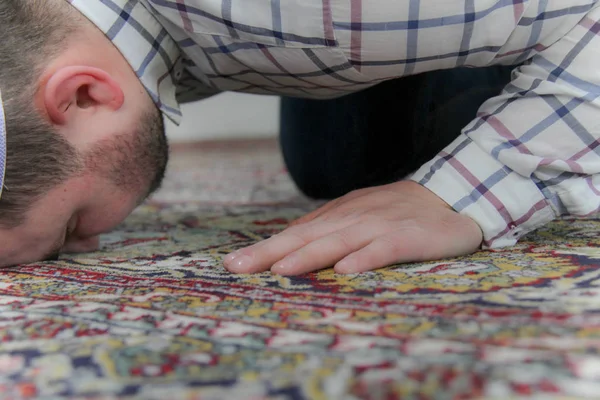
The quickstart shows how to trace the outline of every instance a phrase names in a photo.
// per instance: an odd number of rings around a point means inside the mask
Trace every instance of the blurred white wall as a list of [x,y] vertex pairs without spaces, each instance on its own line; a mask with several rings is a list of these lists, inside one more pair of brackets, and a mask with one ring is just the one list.
[[182,124],[178,127],[166,120],[167,128],[167,133],[172,143],[204,140],[243,139],[276,137],[279,130],[279,108],[280,98],[273,96],[264,96],[235,93],[223,93],[195,103],[184,104],[182,109],[183,115]]

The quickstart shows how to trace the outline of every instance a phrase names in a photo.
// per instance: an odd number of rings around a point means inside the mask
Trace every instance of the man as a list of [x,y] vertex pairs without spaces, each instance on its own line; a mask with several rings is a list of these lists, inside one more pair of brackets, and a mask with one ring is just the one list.
[[[600,80],[597,67],[600,11],[596,0],[456,0],[442,2],[305,0],[301,2],[206,0],[4,0],[0,6],[0,30],[5,43],[0,44],[0,81],[6,114],[7,164],[0,211],[1,264],[6,265],[40,260],[59,251],[87,251],[97,247],[97,235],[114,227],[160,183],[166,160],[161,114],[176,121],[180,118],[177,102],[197,99],[225,89],[294,97],[337,98],[317,104],[307,100],[285,100],[282,145],[292,175],[304,191],[316,197],[332,197],[363,186],[300,219],[279,235],[225,257],[225,267],[236,274],[263,271],[292,275],[332,266],[340,273],[360,272],[399,262],[429,260],[469,253],[482,246],[500,247],[514,244],[521,236],[563,214],[584,215],[598,210],[598,127]],[[335,161],[314,188],[314,170],[302,166],[311,155]],[[345,148],[352,148],[360,168],[343,177]],[[459,67],[486,67],[494,65],[515,65],[509,78],[505,69],[441,71]],[[378,106],[386,110],[381,116],[390,126],[377,125]],[[320,143],[310,129],[333,137]],[[390,143],[398,147],[399,159],[393,159]]]

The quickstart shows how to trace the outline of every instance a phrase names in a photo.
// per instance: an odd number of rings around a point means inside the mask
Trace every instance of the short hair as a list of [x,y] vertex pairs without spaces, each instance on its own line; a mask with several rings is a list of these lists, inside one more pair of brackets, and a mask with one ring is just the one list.
[[0,226],[11,228],[23,223],[28,210],[49,191],[83,169],[82,164],[77,152],[42,115],[35,105],[33,100],[41,74],[45,66],[64,50],[70,36],[81,27],[81,15],[64,0],[0,0],[0,80],[0,88],[4,102],[7,133],[7,161],[4,190],[0,199]]

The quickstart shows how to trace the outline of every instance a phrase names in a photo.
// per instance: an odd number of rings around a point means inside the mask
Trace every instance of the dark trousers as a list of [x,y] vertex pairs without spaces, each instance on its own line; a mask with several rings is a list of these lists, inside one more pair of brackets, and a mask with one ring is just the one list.
[[510,80],[510,72],[515,67],[491,67],[478,69],[463,68],[437,71],[383,82],[369,89],[332,100],[310,100],[285,97],[282,102],[280,143],[287,168],[299,189],[310,197],[321,199],[336,198],[356,189],[398,181],[431,159],[458,136],[463,128],[475,118],[478,109],[483,102],[499,93]]

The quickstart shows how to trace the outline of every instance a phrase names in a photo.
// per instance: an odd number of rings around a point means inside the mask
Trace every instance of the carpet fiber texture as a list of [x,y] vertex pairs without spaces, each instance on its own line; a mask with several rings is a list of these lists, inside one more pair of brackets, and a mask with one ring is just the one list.
[[516,247],[435,262],[400,265],[358,275],[340,276],[328,270],[291,279],[267,274],[233,276],[221,267],[223,255],[280,231],[290,221],[318,205],[299,196],[286,174],[274,142],[209,144],[177,150],[164,188],[114,232],[103,237],[100,252],[64,257],[57,261],[0,270],[0,399],[276,399],[381,399],[558,398],[600,398],[600,218],[559,220],[526,237]]

